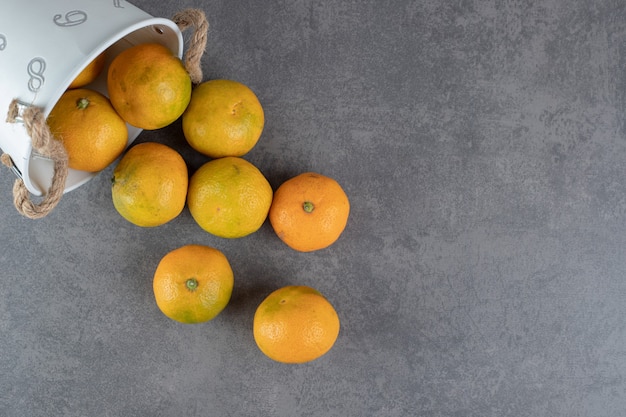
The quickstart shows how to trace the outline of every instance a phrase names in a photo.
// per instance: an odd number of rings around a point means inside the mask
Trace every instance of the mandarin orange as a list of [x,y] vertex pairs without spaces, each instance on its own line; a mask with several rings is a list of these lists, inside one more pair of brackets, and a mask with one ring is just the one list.
[[154,296],[158,307],[167,317],[182,323],[200,323],[208,321],[217,316],[226,306],[230,299],[234,283],[233,271],[225,255],[217,249],[203,245],[189,244],[171,251],[161,259],[154,274],[153,283]]
[[267,356],[276,361],[286,363],[302,363],[314,360],[327,353],[333,346],[338,336],[340,328],[340,320],[334,308],[326,298],[316,290],[307,286],[286,286],[273,292],[261,302],[255,313],[253,321],[253,335],[259,349]]
[[70,168],[83,171],[94,172],[104,169],[118,158],[127,146],[128,132],[126,124],[115,111],[106,97],[98,92],[88,89],[81,88],[66,91],[54,106],[47,118],[47,122],[53,136],[62,142],[68,154]]
[[190,101],[192,88],[191,79],[182,61],[163,45],[154,43],[145,43],[136,45],[122,52],[114,58],[109,67],[107,77],[107,86],[111,101],[114,107],[124,120],[136,127],[147,130],[152,130],[164,127],[172,123],[182,115]]
[[308,252],[326,248],[336,241],[345,229],[349,215],[350,207],[348,197],[338,182],[331,178],[317,173],[307,172],[292,178],[280,185],[274,194],[272,205],[269,214],[270,223],[278,237],[291,248],[303,252]]

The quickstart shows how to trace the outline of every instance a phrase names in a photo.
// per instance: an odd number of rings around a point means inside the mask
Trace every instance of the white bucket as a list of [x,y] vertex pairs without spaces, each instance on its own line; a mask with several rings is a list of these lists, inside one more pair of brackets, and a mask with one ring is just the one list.
[[[27,189],[35,196],[42,196],[50,187],[54,170],[52,161],[33,152],[32,143],[22,122],[8,123],[6,117],[10,104],[14,98],[26,106],[38,106],[46,117],[73,80],[93,59],[106,50],[107,62],[99,78],[93,83],[87,86],[108,96],[106,85],[106,74],[109,63],[120,52],[139,43],[154,42],[163,44],[181,59],[183,52],[183,39],[179,27],[171,20],[152,16],[123,0],[29,0],[3,0],[0,16],[0,149],[12,158],[14,172],[22,179]],[[97,174],[69,169],[64,192],[72,190],[88,181]],[[128,125],[129,133],[128,146],[132,143],[142,130]]]

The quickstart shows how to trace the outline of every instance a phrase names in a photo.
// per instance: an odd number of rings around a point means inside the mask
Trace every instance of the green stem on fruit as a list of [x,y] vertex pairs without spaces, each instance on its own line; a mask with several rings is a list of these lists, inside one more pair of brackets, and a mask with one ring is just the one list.
[[303,204],[303,210],[307,213],[312,213],[315,207],[313,203],[308,201],[305,201]]
[[79,98],[76,102],[76,105],[79,110],[83,110],[87,108],[88,107],[90,103],[89,99],[82,97],[83,98]]
[[186,287],[190,292],[194,292],[197,288],[199,284],[198,283],[198,282],[195,277],[194,279],[193,277],[188,279],[187,280],[185,283]]

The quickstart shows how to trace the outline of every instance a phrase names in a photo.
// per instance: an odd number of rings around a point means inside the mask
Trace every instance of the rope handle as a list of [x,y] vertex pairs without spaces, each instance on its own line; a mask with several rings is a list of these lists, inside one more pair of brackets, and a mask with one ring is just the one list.
[[[68,155],[61,141],[55,140],[47,124],[41,108],[34,106],[27,106],[20,116],[19,100],[15,99],[10,103],[6,121],[10,123],[15,123],[19,116],[23,121],[28,135],[32,141],[32,148],[41,155],[53,161],[54,169],[51,186],[40,202],[35,203],[21,178],[16,179],[13,188],[14,205],[19,213],[28,218],[33,219],[43,218],[55,208],[63,195],[68,174]],[[197,9],[187,9],[175,14],[172,19],[182,32],[190,27],[194,27],[194,32],[190,40],[190,44],[184,58],[184,63],[193,84],[199,84],[203,79],[201,60],[206,47],[209,26],[204,11]],[[13,168],[13,162],[8,154],[1,154],[0,161],[9,168]]]
[[184,31],[190,27],[194,27],[194,33],[190,39],[190,43],[185,54],[184,61],[185,67],[190,76],[193,84],[198,84],[202,82],[203,76],[201,65],[201,60],[206,48],[209,25],[204,12],[198,9],[187,9],[175,14],[172,19],[174,23],[178,26],[181,31]]
[[[29,192],[21,178],[16,179],[13,188],[14,204],[17,210],[26,217],[36,219],[44,217],[56,207],[63,194],[68,171],[68,158],[67,153],[62,143],[54,138],[47,124],[41,108],[34,106],[27,106],[21,116],[28,135],[31,137],[33,149],[38,153],[52,160],[54,164],[54,170],[51,187],[39,203],[32,202]],[[19,101],[15,99],[10,103],[6,122],[15,123],[19,113]],[[1,159],[3,164],[12,167],[12,162],[8,154],[3,154]]]

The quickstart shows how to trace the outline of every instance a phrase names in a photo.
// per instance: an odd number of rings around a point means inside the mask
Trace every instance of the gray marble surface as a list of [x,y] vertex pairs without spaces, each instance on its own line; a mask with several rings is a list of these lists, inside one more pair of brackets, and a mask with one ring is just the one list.
[[[256,234],[237,240],[217,239],[199,229],[187,210],[167,225],[143,230],[123,220],[113,208],[110,192],[111,167],[80,188],[65,195],[56,209],[43,220],[24,219],[12,206],[13,173],[0,169],[0,415],[4,417],[78,416],[533,416],[620,416],[626,411],[626,184],[625,97],[626,3],[621,0],[371,1],[137,1],[133,3],[154,16],[170,17],[184,8],[201,8],[212,24],[203,64],[205,79],[230,78],[247,84],[256,92],[266,111],[266,127],[256,148],[245,157],[263,170],[273,187],[299,172],[315,171],[334,177],[343,185],[353,204],[348,226],[338,242],[326,250],[307,254],[296,253],[280,242],[267,222]],[[271,291],[288,283],[315,286],[335,305],[343,324],[337,343],[325,357],[305,365],[285,366],[265,358],[254,343],[251,328],[255,307]],[[216,320],[200,325],[182,325],[165,318],[155,305],[150,284],[158,260],[169,250],[192,242],[218,247],[230,258],[236,276],[232,302]],[[142,133],[136,142],[165,142],[181,152],[192,172],[207,160],[188,149],[179,122],[161,130]]]

